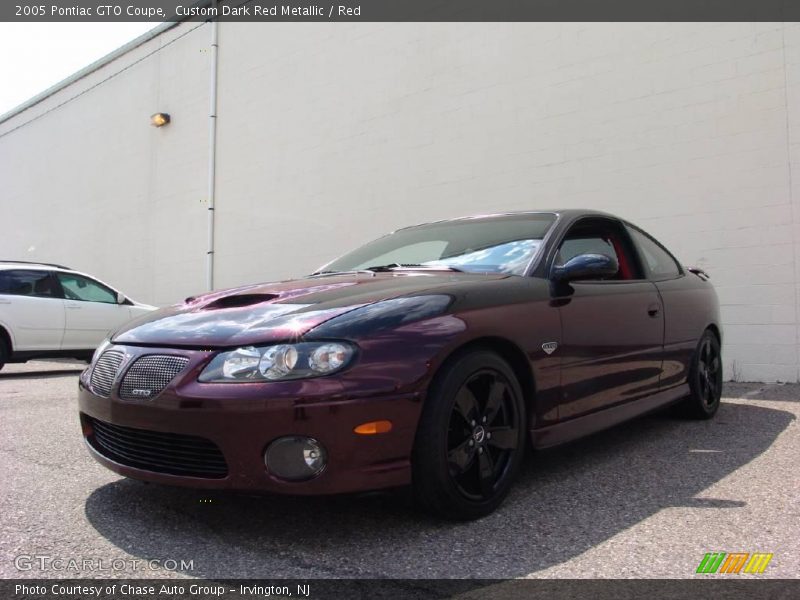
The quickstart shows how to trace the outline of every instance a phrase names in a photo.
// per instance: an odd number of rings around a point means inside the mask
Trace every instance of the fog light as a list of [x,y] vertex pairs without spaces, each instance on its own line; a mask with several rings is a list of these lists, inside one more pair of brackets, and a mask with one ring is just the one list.
[[325,468],[327,461],[326,451],[322,445],[312,438],[297,436],[290,436],[277,439],[270,444],[265,453],[265,464],[269,472],[282,479],[293,481],[297,481],[309,479],[317,475]]

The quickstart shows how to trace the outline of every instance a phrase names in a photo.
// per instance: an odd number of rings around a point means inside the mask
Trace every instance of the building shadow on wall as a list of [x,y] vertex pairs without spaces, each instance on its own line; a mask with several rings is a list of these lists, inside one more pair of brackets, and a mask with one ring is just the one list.
[[412,509],[400,494],[330,497],[245,496],[228,493],[207,493],[120,480],[97,489],[85,502],[86,517],[100,534],[127,553],[143,559],[193,560],[193,568],[185,574],[211,579],[234,578],[371,577],[406,578],[506,578],[522,576],[558,564],[584,552],[663,509],[678,506],[721,508],[744,506],[740,500],[697,499],[698,494],[763,453],[794,418],[791,413],[758,406],[724,403],[716,419],[708,422],[681,421],[662,413],[646,417],[561,448],[538,452],[530,458],[510,497],[495,514],[473,523],[441,522]]

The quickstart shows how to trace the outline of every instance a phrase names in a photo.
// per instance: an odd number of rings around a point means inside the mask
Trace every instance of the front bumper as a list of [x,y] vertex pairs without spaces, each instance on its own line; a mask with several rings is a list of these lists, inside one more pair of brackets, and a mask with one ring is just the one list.
[[[206,489],[224,489],[299,494],[329,494],[371,490],[407,485],[411,480],[410,457],[421,406],[422,391],[396,386],[389,389],[382,385],[370,395],[362,385],[358,393],[346,392],[359,377],[354,368],[348,375],[348,386],[334,377],[271,383],[203,384],[197,382],[197,376],[212,356],[211,352],[122,346],[125,355],[109,397],[101,397],[90,388],[90,368],[81,375],[79,385],[79,405],[86,443],[92,456],[107,468],[127,477],[166,484]],[[114,426],[167,434],[204,438],[218,447],[227,463],[227,473],[222,477],[188,476],[132,466],[98,442],[91,424],[93,419]],[[300,435],[317,439],[327,449],[328,461],[326,468],[313,479],[297,482],[285,481],[268,472],[264,462],[264,452],[272,440],[287,435]],[[132,362],[145,354],[168,354],[188,357],[189,364],[161,393],[151,399],[123,400],[117,395],[121,377]],[[352,430],[360,424],[376,420],[390,420],[393,426],[390,432],[376,435],[358,435]],[[376,380],[369,368],[365,373],[365,382]]]

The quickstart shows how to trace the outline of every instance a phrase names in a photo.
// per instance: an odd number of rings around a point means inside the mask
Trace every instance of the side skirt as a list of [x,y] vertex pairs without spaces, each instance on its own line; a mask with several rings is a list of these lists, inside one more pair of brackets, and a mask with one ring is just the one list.
[[675,402],[690,394],[689,386],[685,383],[640,400],[619,405],[552,425],[530,431],[534,448],[545,448],[565,443],[614,426]]

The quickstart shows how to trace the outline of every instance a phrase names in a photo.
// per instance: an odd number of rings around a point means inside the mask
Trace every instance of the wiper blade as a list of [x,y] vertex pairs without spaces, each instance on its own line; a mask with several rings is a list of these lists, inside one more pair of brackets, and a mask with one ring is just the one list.
[[384,265],[377,265],[366,267],[366,270],[377,273],[378,272],[388,272],[393,270],[393,269],[406,267],[408,268],[415,267],[419,267],[422,265],[414,264],[409,264],[392,263]]
[[398,263],[391,263],[391,264],[366,267],[366,269],[372,272],[390,272],[399,269],[409,269],[432,270],[444,270],[456,272],[464,272],[460,269],[447,265],[414,264],[410,264],[406,263],[402,264]]
[[374,277],[377,272],[365,269],[355,269],[353,270],[345,270],[339,271],[331,270],[319,271],[307,276],[308,277],[320,277],[340,275],[353,274],[367,274]]
[[460,268],[447,265],[441,265],[398,263],[389,263],[391,264],[370,266],[362,269],[339,270],[331,270],[317,271],[306,277],[320,277],[353,274],[367,274],[374,276],[378,273],[391,272],[400,269],[409,269],[430,270],[458,272],[464,272]]

